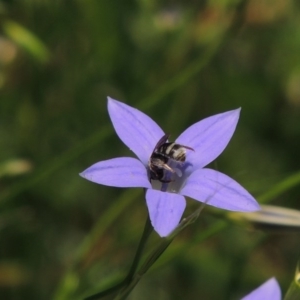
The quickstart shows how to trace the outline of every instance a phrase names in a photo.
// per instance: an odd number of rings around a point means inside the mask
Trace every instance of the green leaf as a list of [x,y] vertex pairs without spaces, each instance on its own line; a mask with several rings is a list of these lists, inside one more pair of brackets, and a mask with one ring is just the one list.
[[261,210],[251,213],[245,213],[239,212],[241,213],[234,212],[228,213],[228,217],[232,220],[240,222],[250,223],[250,224],[263,229],[267,229],[294,230],[300,230],[300,211],[298,210],[281,207],[277,206],[269,205],[261,205]]
[[22,48],[30,54],[37,60],[42,63],[46,63],[49,59],[50,53],[44,43],[33,33],[24,27],[13,21],[7,20],[3,22],[3,29],[6,35]]

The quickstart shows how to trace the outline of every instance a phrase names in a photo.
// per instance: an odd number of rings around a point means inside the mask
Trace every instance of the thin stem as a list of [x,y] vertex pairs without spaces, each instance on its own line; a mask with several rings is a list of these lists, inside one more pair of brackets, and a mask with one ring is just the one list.
[[156,261],[164,252],[168,247],[170,245],[174,238],[170,239],[168,239],[164,238],[160,244],[159,247],[154,250],[148,257],[141,267],[139,271],[135,274],[134,275],[129,284],[123,288],[114,300],[125,300],[130,293],[140,280],[142,277],[150,268]]
[[127,283],[131,281],[134,274],[137,268],[144,249],[147,241],[149,237],[153,230],[153,228],[151,224],[149,214],[148,214],[146,222],[144,228],[143,234],[137,249],[133,262],[129,271],[125,279],[124,280],[125,283]]
[[145,224],[142,236],[129,271],[127,275],[124,280],[114,286],[107,289],[98,293],[85,298],[85,300],[94,300],[99,299],[118,290],[122,287],[130,284],[133,278],[141,258],[143,252],[147,241],[153,229],[150,221],[149,214],[148,215]]
[[138,272],[134,274],[130,281],[128,285],[123,287],[119,294],[113,300],[125,300],[143,276],[165,251],[174,239],[176,235],[180,233],[184,228],[191,224],[195,222],[195,221],[199,216],[204,207],[205,207],[206,203],[202,203],[198,209],[186,218],[182,220],[176,229],[168,236],[162,240],[158,247],[153,250],[141,266]]

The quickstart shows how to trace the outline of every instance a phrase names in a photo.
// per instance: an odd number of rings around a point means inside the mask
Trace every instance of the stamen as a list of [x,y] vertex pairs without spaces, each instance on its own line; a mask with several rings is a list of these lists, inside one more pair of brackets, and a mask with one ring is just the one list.
[[178,168],[173,168],[175,172],[178,177],[182,177],[182,171]]

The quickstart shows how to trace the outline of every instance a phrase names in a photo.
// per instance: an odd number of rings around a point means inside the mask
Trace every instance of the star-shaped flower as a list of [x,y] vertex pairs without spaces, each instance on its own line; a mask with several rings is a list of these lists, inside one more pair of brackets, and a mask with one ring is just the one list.
[[271,278],[263,284],[246,296],[241,299],[242,300],[281,300],[281,291],[278,283],[276,279],[275,278]]
[[172,182],[166,183],[149,179],[149,160],[158,142],[165,134],[161,128],[148,116],[141,111],[108,97],[108,111],[115,130],[120,139],[134,152],[138,159],[129,157],[120,157],[98,162],[81,173],[82,177],[99,184],[118,187],[139,187],[146,188],[146,201],[152,225],[158,234],[162,237],[169,235],[179,223],[185,209],[186,203],[184,196],[190,197],[198,201],[220,208],[233,211],[251,212],[259,209],[258,203],[244,188],[231,178],[217,171],[205,167],[222,153],[234,133],[239,117],[240,109],[230,111],[212,116],[196,123],[189,127],[176,139],[175,143],[186,146],[194,150],[186,150],[186,159],[184,163],[177,163],[171,160],[167,163],[177,172],[163,171],[171,177]]

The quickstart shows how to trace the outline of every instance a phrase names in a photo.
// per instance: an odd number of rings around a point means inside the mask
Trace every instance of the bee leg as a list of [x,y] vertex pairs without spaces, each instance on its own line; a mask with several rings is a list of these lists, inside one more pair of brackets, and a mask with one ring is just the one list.
[[175,173],[175,170],[171,168],[168,164],[164,164],[163,163],[162,168],[171,172],[171,173]]

